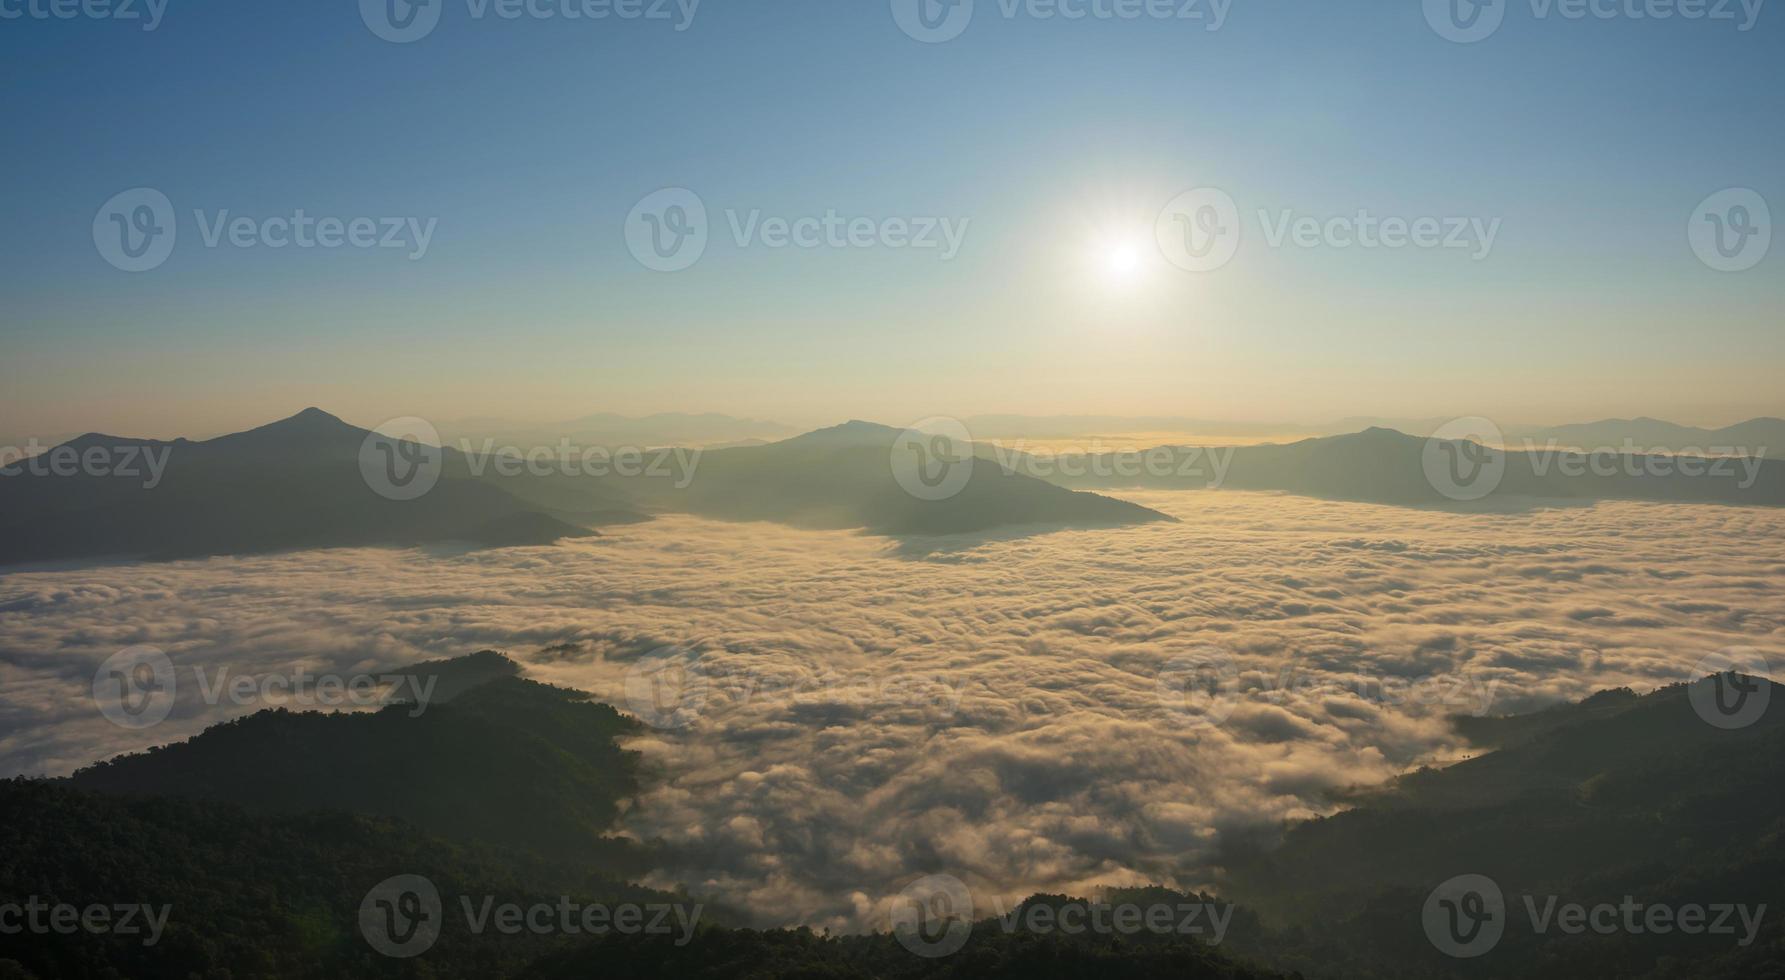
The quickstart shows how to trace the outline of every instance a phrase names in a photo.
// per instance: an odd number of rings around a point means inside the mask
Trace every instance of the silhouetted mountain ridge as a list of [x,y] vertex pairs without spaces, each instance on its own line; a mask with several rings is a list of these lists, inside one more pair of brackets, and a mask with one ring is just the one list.
[[633,498],[643,505],[730,520],[766,520],[817,529],[859,529],[892,537],[964,534],[1010,527],[1061,528],[1108,527],[1172,520],[1158,511],[1109,497],[1064,489],[1026,475],[1007,473],[976,458],[954,464],[971,468],[962,487],[935,500],[919,496],[900,484],[894,472],[895,445],[904,430],[857,419],[766,445],[707,451],[701,456],[697,476],[686,488],[671,489],[639,480],[630,485],[651,494]]
[[[1531,715],[1459,721],[1459,728],[1507,746],[1440,769],[1424,769],[1356,795],[1354,808],[1292,826],[1276,847],[1235,847],[1228,857],[1227,896],[1261,912],[1277,931],[1266,960],[1282,968],[1315,968],[1342,975],[1479,975],[1570,978],[1584,976],[1762,976],[1785,955],[1785,928],[1773,914],[1785,895],[1785,786],[1775,776],[1785,765],[1785,688],[1761,677],[1767,710],[1745,727],[1717,728],[1695,710],[1690,692],[1714,696],[1717,679],[1706,678],[1640,695],[1621,689]],[[1672,906],[1742,903],[1769,908],[1759,941],[1744,948],[1727,935],[1629,934],[1602,941],[1533,929],[1520,898],[1529,895],[1591,905],[1625,901]],[[1437,885],[1462,874],[1484,875],[1502,889],[1509,918],[1503,938],[1475,973],[1438,951],[1421,933],[1420,906]]]
[[[593,534],[589,527],[643,519],[588,481],[571,488],[549,476],[477,474],[463,454],[448,448],[439,454],[439,482],[416,500],[387,499],[376,491],[361,471],[360,457],[370,433],[314,407],[258,428],[205,440],[139,440],[92,433],[50,451],[51,455],[104,450],[107,472],[35,472],[27,466],[0,481],[0,564],[116,556],[166,559],[311,548],[463,541],[490,546],[531,545]],[[165,471],[152,472],[151,451]]]
[[600,836],[614,821],[621,801],[637,791],[637,754],[619,748],[615,739],[638,731],[638,723],[582,693],[522,679],[513,663],[490,650],[473,658],[409,667],[400,676],[423,679],[442,673],[444,680],[423,686],[423,693],[375,711],[329,712],[270,709],[211,727],[191,739],[103,762],[74,773],[68,780],[78,788],[112,793],[171,795],[229,802],[268,812],[296,813],[319,809],[339,809],[401,818],[442,837],[497,845],[605,866],[613,875],[643,872],[643,859],[629,843]]
[[[1490,493],[1476,501],[1460,501],[1445,492],[1451,488],[1429,470],[1428,440],[1379,426],[1348,434],[1310,438],[1290,443],[1207,450],[1192,473],[1147,468],[1147,452],[1162,452],[1174,460],[1184,458],[1180,446],[1121,453],[1067,454],[1060,460],[1006,452],[1000,457],[1017,472],[1031,467],[1059,485],[1083,489],[1210,489],[1212,483],[1227,489],[1271,490],[1321,498],[1409,506],[1496,508],[1512,502],[1575,501],[1618,499],[1785,506],[1785,460],[1607,453],[1590,456],[1569,450],[1503,451],[1456,439],[1462,457],[1497,459],[1498,475]],[[1214,471],[1213,453],[1230,460],[1224,473]],[[1682,471],[1702,467],[1703,474]]]

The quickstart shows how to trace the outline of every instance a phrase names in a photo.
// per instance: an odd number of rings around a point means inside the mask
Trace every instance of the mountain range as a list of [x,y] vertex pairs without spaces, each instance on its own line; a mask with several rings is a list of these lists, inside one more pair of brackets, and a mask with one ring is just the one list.
[[[1605,451],[1593,456],[1565,449],[1495,451],[1464,440],[1449,440],[1452,450],[1432,454],[1430,440],[1382,427],[1354,433],[1276,444],[1208,450],[1193,458],[1180,447],[1164,446],[1148,451],[1043,456],[980,447],[980,455],[1014,471],[1041,473],[1062,486],[1088,490],[1220,488],[1276,491],[1321,498],[1409,506],[1469,506],[1488,509],[1614,499],[1768,506],[1785,506],[1785,460]],[[1493,460],[1499,474],[1488,495],[1470,503],[1446,494],[1460,485],[1445,482],[1453,458]],[[1171,462],[1165,467],[1148,464],[1149,452]]]
[[1102,527],[1170,520],[1159,512],[1121,500],[1067,489],[1034,477],[975,462],[960,490],[940,499],[919,498],[900,485],[891,470],[895,444],[903,430],[865,421],[853,421],[767,445],[711,450],[701,456],[696,479],[679,489],[662,481],[632,481],[639,492],[632,498],[647,506],[729,520],[765,520],[803,527],[829,529],[861,528],[873,533],[896,536],[968,533],[1003,527]]
[[[121,556],[166,559],[334,546],[409,545],[454,540],[495,546],[540,543],[587,534],[597,525],[643,519],[585,486],[572,493],[552,481],[473,476],[464,455],[444,450],[435,487],[415,500],[393,500],[374,492],[362,474],[359,455],[370,433],[314,408],[245,432],[204,440],[145,440],[89,433],[44,454],[51,458],[83,458],[91,452],[108,460],[107,472],[60,473],[23,466],[0,479],[0,564]],[[146,462],[152,455],[164,461],[164,471],[154,475]]]
[[[94,452],[115,463],[127,458],[139,476],[18,466],[0,479],[0,565],[118,557],[158,560],[324,547],[413,545],[456,541],[491,547],[542,544],[596,533],[593,528],[646,520],[654,513],[683,512],[734,520],[771,520],[804,527],[857,528],[888,535],[964,533],[1005,526],[1090,527],[1164,520],[1165,515],[1128,503],[981,466],[960,493],[943,500],[920,500],[901,490],[888,463],[897,429],[857,422],[776,443],[673,455],[688,462],[686,472],[617,474],[611,465],[595,473],[576,455],[531,466],[517,451],[496,459],[452,446],[437,450],[437,482],[414,499],[390,499],[376,491],[361,465],[371,433],[313,407],[276,423],[208,440],[146,440],[90,433],[48,451],[47,458],[77,459]],[[427,447],[388,438],[386,443],[410,455]],[[165,470],[150,475],[149,458],[161,459]],[[649,454],[653,463],[672,460],[668,452]]]
[[[1206,451],[1199,463],[1182,448],[1048,456],[978,442],[966,482],[936,499],[912,492],[894,476],[895,445],[905,430],[858,420],[765,444],[641,453],[637,459],[683,466],[619,475],[615,467],[577,468],[583,457],[550,455],[550,465],[525,465],[518,449],[497,460],[464,443],[437,450],[438,481],[415,499],[389,499],[374,491],[361,459],[372,433],[315,408],[265,426],[207,440],[147,440],[88,433],[50,451],[46,456],[157,459],[165,466],[151,481],[90,472],[62,474],[21,464],[0,480],[0,565],[113,557],[164,559],[340,546],[402,546],[456,541],[490,547],[545,544],[668,512],[904,537],[974,533],[1003,528],[1106,527],[1169,520],[1163,513],[1093,491],[1222,487],[1405,506],[1459,506],[1434,476],[1430,440],[1381,427],[1334,436]],[[1785,460],[1624,452],[1616,447],[1591,457],[1565,448],[1494,451],[1500,470],[1492,494],[1468,506],[1497,509],[1612,499],[1785,506]],[[1554,429],[1556,444],[1742,443],[1758,450],[1780,420],[1760,419],[1722,430],[1696,430],[1642,419]],[[1451,459],[1484,458],[1484,446],[1458,441],[1445,448]],[[1681,459],[1708,472],[1685,473]],[[1171,461],[1164,469],[1147,462],[1156,456]],[[392,443],[407,452],[422,449],[414,443]]]
[[[978,440],[1091,440],[1122,437],[1139,433],[1167,433],[1222,444],[1278,442],[1349,434],[1373,428],[1385,428],[1424,438],[1454,420],[1450,417],[1396,417],[1354,416],[1323,423],[1267,422],[1203,419],[1172,416],[1107,416],[1089,415],[1035,416],[1002,414],[969,416],[962,421]],[[1647,417],[1554,425],[1501,425],[1508,448],[1524,448],[1527,441],[1537,448],[1647,450],[1726,452],[1740,450],[1776,457],[1785,451],[1785,418],[1760,417],[1718,428],[1690,426]]]

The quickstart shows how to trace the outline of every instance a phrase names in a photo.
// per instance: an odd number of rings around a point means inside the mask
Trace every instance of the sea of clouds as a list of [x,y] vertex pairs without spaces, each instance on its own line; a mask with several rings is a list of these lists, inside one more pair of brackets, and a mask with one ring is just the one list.
[[890,896],[919,874],[952,873],[985,902],[1122,884],[1218,885],[1222,842],[1335,809],[1334,793],[1471,751],[1446,726],[1447,714],[1524,710],[1619,685],[1645,690],[1687,678],[1706,654],[1740,645],[1785,662],[1785,514],[1762,509],[1626,503],[1477,516],[1229,491],[1122,495],[1182,519],[1178,524],[915,542],[673,516],[553,547],[477,551],[348,549],[255,557],[0,574],[0,774],[62,774],[103,757],[179,739],[264,703],[206,705],[185,684],[171,718],[147,730],[120,728],[95,710],[93,673],[108,656],[137,644],[158,646],[183,670],[359,675],[495,647],[541,680],[580,688],[662,725],[633,740],[653,779],[623,818],[627,833],[667,841],[671,861],[653,881],[724,899],[769,924],[884,925]]

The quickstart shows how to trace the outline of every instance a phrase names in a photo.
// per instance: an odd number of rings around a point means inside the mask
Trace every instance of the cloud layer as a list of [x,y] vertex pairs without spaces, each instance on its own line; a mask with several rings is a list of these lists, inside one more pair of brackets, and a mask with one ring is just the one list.
[[[1152,880],[1192,887],[1216,881],[1222,840],[1332,809],[1330,792],[1466,752],[1445,727],[1446,713],[1522,709],[1624,683],[1643,690],[1690,675],[1698,659],[1728,645],[1750,646],[1785,664],[1785,514],[1757,509],[1619,503],[1515,515],[1468,516],[1241,492],[1125,495],[1183,519],[1179,524],[903,546],[867,536],[673,517],[554,547],[475,552],[358,549],[0,576],[0,772],[61,774],[101,757],[189,736],[214,721],[264,705],[201,703],[187,672],[363,674],[493,646],[511,653],[535,678],[586,689],[626,709],[679,725],[637,739],[658,779],[623,819],[629,833],[666,840],[675,861],[658,880],[721,896],[772,922],[851,928],[883,922],[887,898],[918,873],[949,873],[968,881],[980,901]],[[122,729],[100,717],[90,692],[96,666],[136,643],[165,649],[181,671],[180,697],[169,720],[147,730]],[[689,652],[680,672],[655,673],[667,645]]]

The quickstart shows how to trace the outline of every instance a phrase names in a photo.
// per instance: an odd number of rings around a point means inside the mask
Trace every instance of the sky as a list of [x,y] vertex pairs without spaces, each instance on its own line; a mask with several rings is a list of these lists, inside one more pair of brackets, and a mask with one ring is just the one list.
[[[0,119],[9,151],[0,160],[0,439],[96,430],[152,437],[232,431],[316,405],[368,426],[391,416],[568,418],[594,412],[717,411],[816,426],[854,417],[899,424],[942,413],[1139,414],[1270,421],[1481,414],[1519,424],[1648,414],[1706,426],[1783,414],[1785,243],[1762,250],[1771,216],[1729,207],[1757,199],[1785,215],[1785,8],[1713,2],[1730,19],[1630,16],[1677,5],[1603,0],[1579,18],[1563,0],[1501,0],[1492,34],[1464,44],[1445,36],[1442,4],[1224,0],[923,3],[947,39],[927,39],[914,0],[642,3],[572,0],[446,0],[260,4],[137,0],[120,17],[58,17],[50,0],[0,0]],[[368,220],[385,246],[275,247],[300,211],[311,219]],[[1338,247],[1373,222],[1432,219],[1461,247]],[[138,187],[160,194],[174,230],[151,269],[125,271],[144,236]],[[1737,272],[1693,242],[1710,215],[1745,223]],[[1212,227],[1234,251],[1212,269],[1169,242]],[[807,229],[814,247],[774,247],[776,224],[832,215],[843,233]],[[674,272],[656,248],[699,224],[707,240]],[[1194,206],[1173,217],[1173,201],[1208,187],[1232,201],[1231,213]],[[417,15],[426,35],[398,44],[390,11]],[[1305,244],[1287,222],[1316,221]]]

